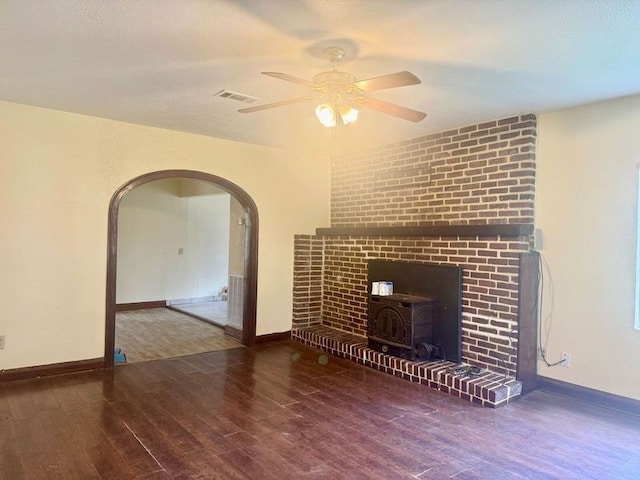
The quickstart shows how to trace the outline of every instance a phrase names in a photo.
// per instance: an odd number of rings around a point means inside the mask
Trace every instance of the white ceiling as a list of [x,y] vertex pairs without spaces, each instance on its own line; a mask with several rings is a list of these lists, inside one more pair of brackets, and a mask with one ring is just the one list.
[[640,92],[640,0],[243,0],[0,0],[0,99],[10,101],[245,142],[302,150],[327,148],[332,130],[321,127],[313,115],[313,104],[305,103],[248,114],[236,112],[247,104],[212,96],[223,89],[258,97],[262,104],[307,94],[306,88],[259,74],[263,71],[279,71],[307,79],[331,67],[322,51],[328,46],[342,46],[348,54],[339,67],[362,79],[403,70],[412,71],[423,84],[375,92],[372,96],[428,113],[426,119],[416,124],[364,108],[357,123],[337,130],[340,145],[382,144],[513,114],[548,111]]

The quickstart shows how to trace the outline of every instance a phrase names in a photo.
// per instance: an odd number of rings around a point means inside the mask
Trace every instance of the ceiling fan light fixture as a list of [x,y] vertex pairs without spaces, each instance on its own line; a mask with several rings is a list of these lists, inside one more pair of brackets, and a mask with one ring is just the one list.
[[340,113],[343,125],[346,125],[354,122],[357,120],[359,111],[349,105],[341,105],[340,108]]
[[316,115],[321,124],[326,127],[332,127],[336,126],[336,114],[334,110],[330,104],[326,103],[322,103],[317,106],[315,110]]
[[340,115],[340,119],[343,125],[347,125],[356,121],[358,116],[359,111],[351,106],[346,104],[335,106],[329,103],[321,103],[316,107],[315,112],[318,119],[323,126],[328,127],[335,127],[338,120],[338,114]]

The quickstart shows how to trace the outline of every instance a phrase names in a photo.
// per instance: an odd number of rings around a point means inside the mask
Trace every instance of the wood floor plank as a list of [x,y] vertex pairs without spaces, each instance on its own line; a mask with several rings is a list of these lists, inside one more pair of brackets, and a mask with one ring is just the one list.
[[240,449],[234,449],[236,450],[219,455],[219,458],[238,471],[247,478],[261,478],[273,479],[274,477],[267,474],[265,475],[260,464],[253,460],[249,454]]
[[126,478],[135,478],[136,476],[127,463],[122,458],[114,446],[110,441],[104,441],[94,447],[87,450],[87,455],[92,466],[98,473],[101,480],[116,480]]
[[185,463],[190,466],[184,471],[171,473],[170,478],[174,480],[200,479],[205,480],[247,480],[248,477],[215,454],[205,449],[189,452],[185,458]]
[[12,419],[0,419],[0,452],[4,452],[0,456],[0,471],[8,478],[24,478],[28,475],[21,461],[20,449],[24,447],[16,440]]
[[39,406],[34,403],[34,397],[32,396],[33,388],[31,385],[22,382],[18,382],[15,389],[12,389],[12,394],[7,396],[7,404],[9,408],[9,418],[17,420],[28,419],[37,416],[40,412]]

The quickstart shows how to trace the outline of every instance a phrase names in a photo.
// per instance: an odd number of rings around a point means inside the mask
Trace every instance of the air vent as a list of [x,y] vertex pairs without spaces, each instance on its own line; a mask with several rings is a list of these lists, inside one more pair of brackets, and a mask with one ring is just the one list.
[[214,94],[214,96],[235,100],[243,103],[252,104],[258,101],[258,99],[247,95],[227,90],[222,90]]

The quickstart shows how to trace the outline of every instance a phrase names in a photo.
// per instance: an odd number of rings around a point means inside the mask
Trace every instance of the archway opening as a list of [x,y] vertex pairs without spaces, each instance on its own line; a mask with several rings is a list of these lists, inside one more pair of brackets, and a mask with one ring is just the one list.
[[244,272],[242,290],[242,325],[241,342],[245,345],[253,345],[255,341],[256,321],[258,213],[255,204],[249,195],[239,187],[226,179],[214,175],[201,172],[186,170],[165,170],[142,175],[131,180],[120,187],[113,195],[109,207],[108,232],[107,273],[106,306],[105,347],[104,366],[109,367],[114,364],[114,357],[116,322],[117,261],[118,247],[118,216],[120,204],[123,198],[134,189],[149,182],[170,179],[191,179],[206,182],[229,193],[241,206],[244,212],[245,231],[244,252]]

